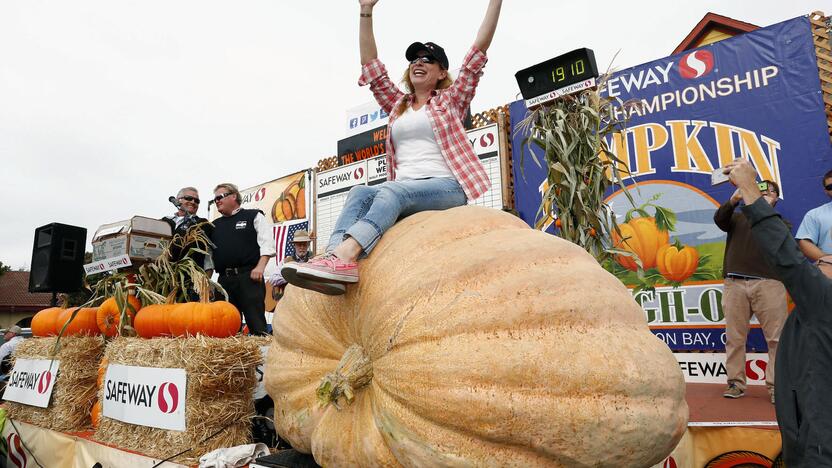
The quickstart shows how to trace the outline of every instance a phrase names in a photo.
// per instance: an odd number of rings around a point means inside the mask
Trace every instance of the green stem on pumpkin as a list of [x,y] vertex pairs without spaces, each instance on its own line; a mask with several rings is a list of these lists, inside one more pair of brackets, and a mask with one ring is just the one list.
[[340,410],[345,399],[348,405],[354,400],[355,391],[369,384],[373,376],[372,362],[366,354],[364,348],[357,344],[353,344],[344,353],[336,369],[325,376],[321,381],[316,391],[319,402],[323,405],[333,404],[336,408]]

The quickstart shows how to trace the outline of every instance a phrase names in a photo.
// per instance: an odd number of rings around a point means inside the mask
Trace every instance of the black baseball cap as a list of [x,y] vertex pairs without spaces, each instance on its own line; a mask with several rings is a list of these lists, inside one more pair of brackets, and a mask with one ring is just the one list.
[[449,68],[449,62],[447,57],[443,48],[432,42],[413,42],[407,49],[405,55],[407,60],[411,61],[418,57],[419,52],[425,51],[432,57],[437,60],[440,65],[446,70]]

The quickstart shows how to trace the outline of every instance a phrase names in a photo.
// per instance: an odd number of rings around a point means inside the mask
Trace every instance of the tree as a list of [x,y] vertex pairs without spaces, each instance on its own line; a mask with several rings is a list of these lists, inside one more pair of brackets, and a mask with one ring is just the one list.
[[3,264],[2,260],[1,262],[0,260],[0,276],[1,276],[6,272],[11,270],[11,267],[7,265]]

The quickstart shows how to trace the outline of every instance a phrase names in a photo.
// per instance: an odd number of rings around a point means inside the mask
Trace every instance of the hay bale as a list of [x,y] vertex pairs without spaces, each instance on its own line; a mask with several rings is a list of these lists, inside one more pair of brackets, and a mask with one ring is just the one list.
[[[199,456],[216,449],[249,443],[251,419],[254,414],[253,392],[257,382],[256,367],[263,362],[259,348],[264,339],[247,337],[211,338],[200,336],[193,338],[119,338],[108,344],[105,354],[109,364],[167,368],[183,368],[187,371],[186,410],[186,431],[179,432],[130,424],[102,416],[94,438],[103,442],[161,459],[167,458],[186,450],[192,449],[172,460],[180,463],[197,464]],[[98,396],[103,399],[103,389]]]
[[61,345],[56,355],[52,354],[56,340],[56,337],[25,339],[16,349],[14,355],[15,359],[55,359],[60,361],[59,374],[54,386],[49,407],[42,408],[11,402],[5,402],[9,416],[41,427],[59,431],[75,431],[89,428],[91,424],[90,415],[91,408],[97,397],[96,389],[97,369],[104,352],[104,341],[102,337],[65,337],[61,339]]

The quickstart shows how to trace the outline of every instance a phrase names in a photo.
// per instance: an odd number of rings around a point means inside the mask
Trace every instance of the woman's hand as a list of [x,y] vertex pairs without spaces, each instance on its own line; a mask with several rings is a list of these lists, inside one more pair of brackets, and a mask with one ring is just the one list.
[[[475,39],[474,46],[482,52],[485,53],[489,47],[493,38],[495,32],[501,9],[502,0],[489,0],[489,4],[486,10],[485,16]],[[359,0],[363,2],[367,0]]]
[[359,0],[360,8],[359,41],[360,55],[360,59],[362,66],[377,58],[378,54],[373,31],[372,11],[374,6],[379,0]]

